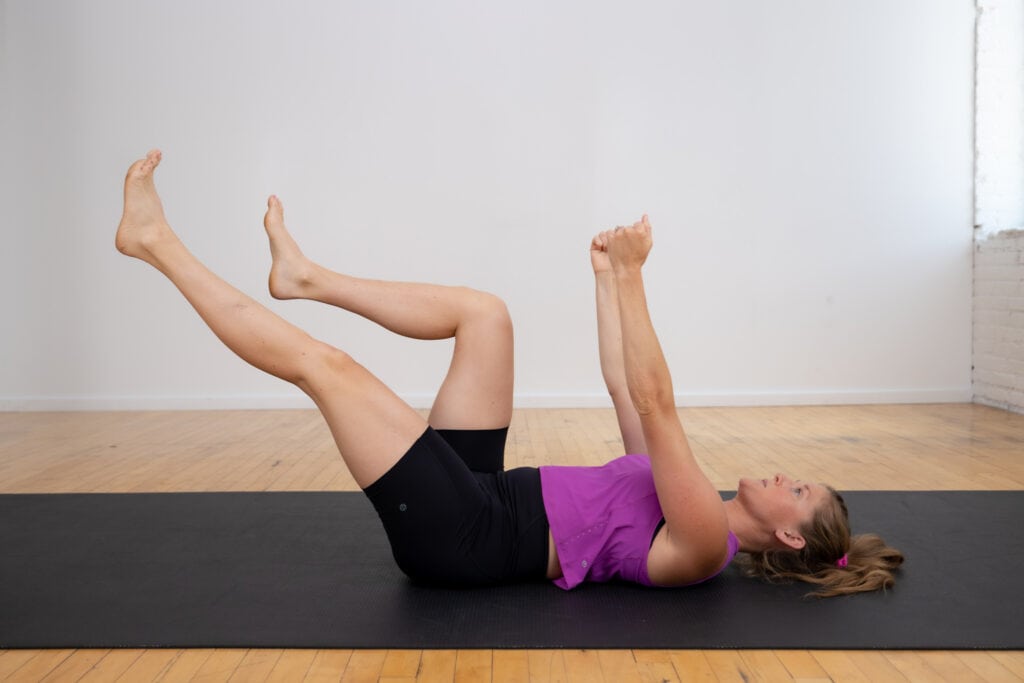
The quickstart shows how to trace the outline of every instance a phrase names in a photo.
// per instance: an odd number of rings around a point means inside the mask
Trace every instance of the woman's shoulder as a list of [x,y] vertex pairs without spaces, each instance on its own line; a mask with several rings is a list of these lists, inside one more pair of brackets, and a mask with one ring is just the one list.
[[739,547],[738,539],[729,531],[719,544],[710,544],[710,550],[700,550],[697,546],[679,542],[671,537],[671,530],[665,524],[656,536],[648,554],[647,573],[652,584],[663,587],[679,587],[703,582],[717,575],[729,564],[738,551]]

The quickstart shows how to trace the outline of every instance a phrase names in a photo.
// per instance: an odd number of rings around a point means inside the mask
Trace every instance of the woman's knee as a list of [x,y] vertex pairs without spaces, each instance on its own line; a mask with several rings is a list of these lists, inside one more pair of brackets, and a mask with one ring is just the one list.
[[313,339],[305,348],[299,350],[300,358],[297,375],[293,382],[309,395],[313,396],[345,381],[362,368],[349,354],[326,343]]
[[492,333],[512,335],[512,321],[506,304],[503,299],[493,294],[476,290],[468,290],[471,295],[470,309],[464,327],[469,328],[487,327]]

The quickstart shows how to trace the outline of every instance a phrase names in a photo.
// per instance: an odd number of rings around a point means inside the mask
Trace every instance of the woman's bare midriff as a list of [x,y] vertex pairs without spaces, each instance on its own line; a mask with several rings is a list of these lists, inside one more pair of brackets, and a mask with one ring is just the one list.
[[549,543],[548,558],[548,564],[546,578],[553,580],[562,577],[562,572],[553,537],[549,530],[548,539]]

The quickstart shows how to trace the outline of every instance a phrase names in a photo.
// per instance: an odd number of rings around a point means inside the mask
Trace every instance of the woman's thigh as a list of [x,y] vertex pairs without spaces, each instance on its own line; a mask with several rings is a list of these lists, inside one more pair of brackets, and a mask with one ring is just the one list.
[[328,424],[340,453],[357,484],[364,489],[390,470],[406,453],[427,427],[427,421],[376,377],[346,354],[323,344],[313,360],[308,362],[298,386],[313,399]]
[[456,331],[455,345],[451,364],[430,412],[429,422],[435,429],[458,430],[476,430],[497,429],[509,426],[512,414],[514,373],[514,346],[512,321],[502,300],[492,295],[481,293],[473,312],[462,321]]

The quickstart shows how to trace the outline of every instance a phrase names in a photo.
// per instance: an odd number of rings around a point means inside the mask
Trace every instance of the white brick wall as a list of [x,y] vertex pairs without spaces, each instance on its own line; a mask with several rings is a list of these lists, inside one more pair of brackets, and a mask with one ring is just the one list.
[[975,210],[976,236],[974,259],[973,346],[973,392],[975,401],[1024,413],[1024,229],[1024,120],[1024,4],[1019,0],[978,0],[976,32]]
[[1024,231],[1005,231],[977,241],[975,248],[974,275],[973,389],[975,401],[1024,413]]

